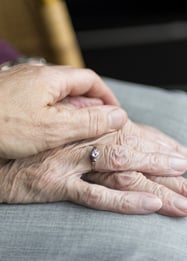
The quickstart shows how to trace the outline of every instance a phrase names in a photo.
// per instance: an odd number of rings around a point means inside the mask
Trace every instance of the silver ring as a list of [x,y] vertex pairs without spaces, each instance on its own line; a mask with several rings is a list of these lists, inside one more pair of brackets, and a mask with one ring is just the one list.
[[90,154],[90,158],[92,167],[92,171],[96,171],[95,170],[96,161],[100,153],[99,152],[96,147],[93,147],[93,148]]

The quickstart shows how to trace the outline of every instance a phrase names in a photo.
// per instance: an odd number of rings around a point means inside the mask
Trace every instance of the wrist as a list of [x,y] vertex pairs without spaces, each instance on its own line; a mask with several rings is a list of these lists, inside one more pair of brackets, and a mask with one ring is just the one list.
[[40,57],[34,57],[20,56],[20,57],[14,60],[10,60],[5,62],[1,64],[0,65],[0,71],[5,71],[12,67],[13,66],[20,64],[24,64],[25,63],[30,64],[37,63],[41,64],[45,64],[48,62],[44,59],[46,58]]

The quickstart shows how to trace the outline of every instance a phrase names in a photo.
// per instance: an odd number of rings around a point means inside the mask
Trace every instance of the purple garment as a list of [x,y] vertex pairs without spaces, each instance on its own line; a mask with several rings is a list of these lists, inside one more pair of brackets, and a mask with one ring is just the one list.
[[16,59],[20,57],[21,55],[17,50],[10,45],[10,44],[3,40],[0,40],[0,64],[5,62],[7,61],[11,61]]

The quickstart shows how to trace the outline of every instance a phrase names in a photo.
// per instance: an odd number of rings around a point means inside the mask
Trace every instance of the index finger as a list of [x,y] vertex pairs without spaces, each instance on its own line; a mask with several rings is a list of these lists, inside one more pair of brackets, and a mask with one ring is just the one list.
[[56,74],[56,78],[57,85],[53,86],[57,91],[55,95],[56,95],[55,99],[55,103],[60,100],[61,100],[67,96],[78,96],[83,95],[88,97],[99,98],[103,100],[104,104],[111,105],[119,106],[119,103],[117,99],[113,93],[110,89],[101,78],[100,76],[93,71],[89,69],[75,68],[67,66],[52,66],[54,67],[52,68],[56,70],[55,76]]

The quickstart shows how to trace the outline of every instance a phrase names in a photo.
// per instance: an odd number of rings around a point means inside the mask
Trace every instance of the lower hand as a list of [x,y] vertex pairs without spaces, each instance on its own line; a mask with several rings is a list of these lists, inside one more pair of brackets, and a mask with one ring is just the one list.
[[[145,168],[147,174],[147,178],[142,174],[138,172],[128,170],[128,165],[124,164],[120,164],[121,172],[110,172],[111,165],[110,160],[113,162],[113,171],[116,165],[119,169],[119,164],[115,165],[115,159],[118,164],[120,158],[123,163],[123,155],[116,158],[112,158],[112,154],[108,153],[113,149],[113,146],[106,145],[107,141],[119,143],[119,133],[111,133],[103,136],[95,141],[91,140],[64,146],[53,149],[28,158],[22,159],[12,160],[8,162],[1,163],[0,172],[0,201],[10,203],[24,203],[61,201],[66,200],[94,208],[128,214],[145,214],[157,211],[162,214],[174,216],[187,216],[187,205],[186,192],[187,182],[182,177],[167,177],[153,176],[147,172],[152,170],[156,174],[156,169],[152,167],[151,162],[144,162],[138,167]],[[105,154],[100,154],[96,167],[96,173],[92,173],[89,157],[91,151],[94,145],[102,143],[96,148],[104,149]],[[158,163],[158,168],[160,175],[165,171],[165,165],[163,165],[161,159],[161,164]],[[169,149],[172,156],[182,150],[178,147],[178,151]],[[171,173],[176,174],[175,170],[170,169]],[[185,152],[185,148],[182,148],[183,152]],[[168,153],[164,156],[168,157]],[[169,176],[169,170],[167,174]]]
[[[187,149],[176,141],[162,132],[150,126],[140,125],[128,120],[128,121],[122,130],[118,131],[118,143],[126,147],[127,151],[130,150],[131,158],[135,160],[138,157],[143,160],[138,160],[139,167],[143,173],[135,171],[135,169],[136,168],[132,168],[134,171],[116,172],[97,173],[91,174],[89,173],[83,176],[85,181],[91,182],[97,184],[113,189],[123,191],[127,194],[127,201],[129,193],[135,192],[134,197],[139,193],[146,192],[156,195],[162,202],[162,207],[157,212],[164,215],[175,216],[187,216],[187,180],[183,177],[180,176],[176,177],[177,173],[169,167],[162,171],[160,167],[163,162],[166,168],[168,162],[173,158],[175,163],[175,156],[177,164],[177,159],[186,161],[187,153]],[[138,209],[136,200],[134,198],[134,203],[130,201],[128,202],[126,212],[130,213],[134,211],[134,205],[136,209],[135,214]],[[129,169],[134,166],[138,167],[132,160]],[[179,169],[181,164],[178,165]],[[149,167],[149,170],[145,167]],[[151,160],[152,158],[156,160]]]
[[113,211],[123,213],[138,213],[145,214],[157,211],[162,205],[161,200],[156,196],[146,192],[127,192],[111,189],[101,185],[95,184],[91,184],[81,178],[83,173],[86,173],[91,171],[89,156],[92,146],[86,148],[76,144],[63,147],[61,147],[38,154],[34,156],[23,159],[12,160],[1,165],[0,170],[0,202],[11,203],[31,203],[54,202],[66,200],[97,209]]

